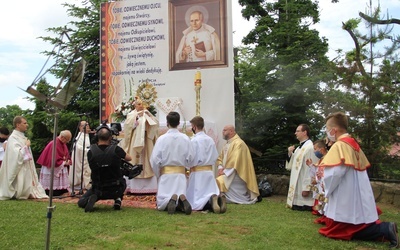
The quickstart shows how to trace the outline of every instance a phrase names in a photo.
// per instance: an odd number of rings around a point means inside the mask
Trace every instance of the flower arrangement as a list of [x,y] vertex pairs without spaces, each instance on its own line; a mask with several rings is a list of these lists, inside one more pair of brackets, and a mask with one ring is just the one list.
[[125,120],[128,113],[135,109],[135,105],[134,104],[135,100],[134,97],[130,97],[128,101],[123,101],[116,107],[114,112],[112,115],[113,118],[115,122],[121,122]]

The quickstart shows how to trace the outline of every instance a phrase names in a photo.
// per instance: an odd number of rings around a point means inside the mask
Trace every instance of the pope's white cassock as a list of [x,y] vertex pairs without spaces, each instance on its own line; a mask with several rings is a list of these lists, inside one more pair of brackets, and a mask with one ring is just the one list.
[[[220,60],[220,41],[213,27],[209,25],[203,23],[201,28],[197,30],[193,30],[193,28],[189,27],[183,31],[183,36],[178,47],[176,55],[176,62],[192,62],[203,61]],[[192,52],[187,56],[185,61],[181,61],[182,51],[185,46],[190,46]],[[206,57],[196,57],[195,53],[196,47],[198,48],[200,47],[205,50]]]
[[14,129],[8,140],[7,147],[0,172],[0,200],[5,200],[13,198],[19,199],[38,198],[48,198],[43,188],[39,182],[33,158],[28,156],[32,156],[31,148],[26,147],[27,137],[21,132]]
[[220,191],[216,182],[213,170],[213,166],[218,157],[218,152],[215,143],[212,138],[207,135],[202,131],[195,134],[191,141],[192,143],[194,154],[193,160],[190,167],[191,172],[189,178],[187,193],[187,199],[191,205],[193,210],[202,210],[213,194],[219,195]]
[[311,179],[309,172],[309,168],[305,161],[310,158],[314,163],[318,162],[318,158],[315,156],[314,151],[313,143],[311,140],[307,140],[301,147],[297,147],[293,153],[291,157],[289,162],[286,162],[286,169],[291,171],[289,188],[288,192],[287,201],[287,206],[291,208],[293,205],[302,206],[314,206],[314,200],[312,196],[304,197],[302,195],[302,191],[310,191]]
[[[81,188],[81,184],[82,176],[83,175],[82,189],[90,189],[91,174],[91,170],[88,163],[87,157],[87,153],[90,147],[90,138],[88,133],[79,132],[76,138],[76,141],[71,156],[72,160],[72,164],[70,167],[69,180],[71,188],[73,185],[75,190],[76,190]],[[82,170],[82,159],[83,161],[83,173]]]
[[187,183],[187,179],[185,174],[186,170],[193,158],[193,151],[190,140],[188,136],[178,131],[179,129],[171,128],[163,135],[158,138],[154,147],[150,160],[150,162],[154,172],[158,178],[158,191],[156,196],[157,204],[157,209],[161,211],[165,209],[172,195],[176,194],[178,196],[182,194],[186,195]]

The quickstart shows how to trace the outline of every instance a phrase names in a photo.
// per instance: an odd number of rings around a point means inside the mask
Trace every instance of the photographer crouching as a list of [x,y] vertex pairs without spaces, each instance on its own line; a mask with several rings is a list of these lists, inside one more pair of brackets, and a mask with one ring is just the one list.
[[123,173],[121,169],[122,164],[122,160],[131,161],[132,157],[129,155],[120,147],[116,143],[112,143],[113,137],[113,132],[107,125],[103,125],[98,128],[96,136],[97,136],[97,143],[90,146],[90,149],[87,154],[89,165],[91,169],[92,188],[87,191],[78,201],[78,207],[85,208],[85,212],[92,212],[94,208],[94,204],[99,200],[114,199],[114,210],[120,210],[125,189],[126,189],[126,182],[123,177]]

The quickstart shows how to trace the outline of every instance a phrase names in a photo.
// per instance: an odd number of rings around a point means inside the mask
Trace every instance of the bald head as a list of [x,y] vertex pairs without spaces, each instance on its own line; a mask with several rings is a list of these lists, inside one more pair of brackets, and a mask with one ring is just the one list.
[[230,139],[236,135],[235,127],[232,125],[226,125],[223,129],[223,137],[225,140],[229,140]]

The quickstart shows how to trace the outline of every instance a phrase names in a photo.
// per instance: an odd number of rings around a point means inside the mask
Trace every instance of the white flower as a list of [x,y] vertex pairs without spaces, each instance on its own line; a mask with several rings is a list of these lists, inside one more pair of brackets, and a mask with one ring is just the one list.
[[132,109],[128,108],[124,110],[123,109],[122,114],[124,116],[128,116],[126,115],[132,111],[130,110]]
[[121,103],[120,105],[118,105],[115,109],[116,112],[121,112],[122,107]]

